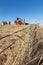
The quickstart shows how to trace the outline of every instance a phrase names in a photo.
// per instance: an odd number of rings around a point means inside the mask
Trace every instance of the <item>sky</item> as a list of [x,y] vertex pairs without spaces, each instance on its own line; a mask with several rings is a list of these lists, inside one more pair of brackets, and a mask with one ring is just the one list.
[[26,22],[31,23],[36,23],[43,24],[43,0],[0,0],[0,23],[3,21],[11,21],[12,24],[17,17],[27,20],[26,21]]

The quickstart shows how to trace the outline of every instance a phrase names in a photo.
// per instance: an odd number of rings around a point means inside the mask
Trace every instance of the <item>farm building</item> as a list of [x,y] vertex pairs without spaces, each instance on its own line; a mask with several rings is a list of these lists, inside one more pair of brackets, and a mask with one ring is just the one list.
[[14,24],[19,25],[27,25],[29,24],[24,22],[26,21],[21,19],[22,18],[17,18],[14,22]]
[[8,24],[7,21],[2,21],[2,25],[4,25]]
[[3,25],[11,24],[10,20],[9,22],[5,21],[2,21],[2,25]]

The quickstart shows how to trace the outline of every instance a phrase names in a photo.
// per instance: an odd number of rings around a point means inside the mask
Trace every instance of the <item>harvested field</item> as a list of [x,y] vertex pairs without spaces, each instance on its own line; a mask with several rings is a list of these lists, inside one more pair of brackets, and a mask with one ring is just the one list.
[[35,24],[30,24],[32,25],[2,25],[4,26],[0,25],[0,65],[41,65],[43,62],[43,27]]

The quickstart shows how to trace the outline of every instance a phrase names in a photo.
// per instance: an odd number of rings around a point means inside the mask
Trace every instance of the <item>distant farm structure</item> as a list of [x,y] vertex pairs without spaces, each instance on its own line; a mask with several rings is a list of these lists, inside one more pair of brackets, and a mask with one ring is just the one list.
[[[25,23],[25,18],[24,20],[20,18],[16,18],[15,22],[14,20],[14,25],[29,25],[26,21]],[[2,21],[2,25],[12,24],[11,23],[10,21],[6,22],[8,21]]]
[[2,21],[2,25],[3,25],[11,24],[10,20],[9,22],[5,21]]
[[2,21],[2,25],[4,25],[8,24],[7,21]]
[[25,18],[23,21],[21,18],[17,18],[14,22],[14,24],[19,25],[28,25],[28,23],[25,23]]

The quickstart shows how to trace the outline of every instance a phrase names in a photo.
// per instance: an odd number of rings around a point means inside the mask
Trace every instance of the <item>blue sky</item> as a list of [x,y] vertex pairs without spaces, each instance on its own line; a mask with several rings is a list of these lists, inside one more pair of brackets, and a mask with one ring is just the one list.
[[26,22],[31,23],[38,23],[43,24],[43,0],[0,0],[0,22],[4,21],[2,20],[11,21],[13,23],[16,18],[19,17],[23,19],[26,19]]

